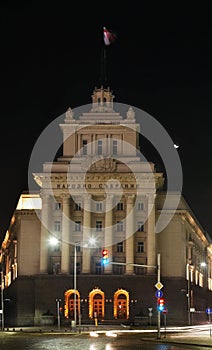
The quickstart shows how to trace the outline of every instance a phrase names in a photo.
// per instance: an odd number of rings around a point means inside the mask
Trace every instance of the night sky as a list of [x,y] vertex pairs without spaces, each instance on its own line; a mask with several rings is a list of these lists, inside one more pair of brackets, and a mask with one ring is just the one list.
[[[212,67],[212,1],[195,2],[168,2],[164,5],[149,1],[127,2],[119,7],[111,2],[97,2],[93,5],[80,3],[74,6],[72,1],[69,5],[40,5],[38,1],[27,5],[10,6],[5,2],[1,2],[0,11],[1,74],[0,78],[1,94],[1,136],[0,140],[1,164],[0,238],[4,235],[21,192],[28,189],[27,175],[29,158],[34,144],[44,128],[53,120],[66,111],[69,106],[73,108],[90,103],[90,97],[95,86],[100,86],[100,71],[101,53],[103,45],[102,32],[103,25],[116,32],[117,38],[116,42],[108,48],[108,84],[114,92],[116,102],[128,104],[146,111],[161,123],[174,141],[181,146],[178,150],[183,170],[183,195],[204,229],[212,235],[211,204],[212,193],[211,136],[212,101],[211,97]],[[147,159],[156,163],[156,168],[160,169],[159,161],[152,151],[148,151],[148,145],[144,144],[142,149]]]

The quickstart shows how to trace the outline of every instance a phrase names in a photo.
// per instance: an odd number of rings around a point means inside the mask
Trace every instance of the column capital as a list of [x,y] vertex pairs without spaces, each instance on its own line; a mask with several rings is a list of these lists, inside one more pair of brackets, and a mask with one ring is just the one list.
[[63,204],[68,205],[69,205],[70,201],[70,195],[68,194],[63,194],[59,197],[61,197]]
[[42,205],[47,204],[48,204],[50,199],[50,195],[44,192],[41,192]]
[[156,194],[149,194],[146,196],[149,204],[154,204],[155,202],[155,200]]
[[126,195],[126,201],[127,205],[134,205],[135,199],[135,195],[133,194],[131,195]]
[[91,201],[92,197],[92,195],[87,193],[83,194],[82,197],[84,202],[87,201]]
[[107,194],[106,196],[105,194],[106,203],[108,201],[112,202],[114,198],[114,195],[112,194]]

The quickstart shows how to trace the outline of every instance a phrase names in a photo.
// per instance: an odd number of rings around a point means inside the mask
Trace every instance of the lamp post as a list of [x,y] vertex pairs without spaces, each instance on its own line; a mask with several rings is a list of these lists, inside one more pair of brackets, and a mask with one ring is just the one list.
[[77,270],[76,272],[77,258],[77,248],[76,248],[79,243],[75,243],[74,248],[74,326],[76,327],[77,318],[76,301],[76,293],[77,285],[76,278],[76,274]]
[[57,309],[57,318],[58,326],[58,330],[60,330],[60,305],[61,299],[56,299]]

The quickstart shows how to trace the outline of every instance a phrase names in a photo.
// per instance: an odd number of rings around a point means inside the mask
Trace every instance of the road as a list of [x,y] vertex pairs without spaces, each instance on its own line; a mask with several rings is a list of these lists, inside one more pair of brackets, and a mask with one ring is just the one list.
[[[204,327],[189,328],[174,335],[169,328],[165,339],[165,334],[162,329],[161,340],[157,340],[156,333],[146,333],[124,330],[109,331],[94,332],[85,334],[61,333],[34,332],[24,331],[14,331],[0,332],[0,349],[3,350],[80,350],[139,350],[180,350],[187,349],[194,350],[211,349],[212,343],[212,339],[209,335],[207,325],[204,330]],[[201,339],[206,338],[208,346],[194,345],[190,343],[195,339],[201,344]],[[172,341],[178,341],[183,343],[176,344]],[[185,346],[183,342],[188,342]],[[174,343],[169,343],[170,340]]]

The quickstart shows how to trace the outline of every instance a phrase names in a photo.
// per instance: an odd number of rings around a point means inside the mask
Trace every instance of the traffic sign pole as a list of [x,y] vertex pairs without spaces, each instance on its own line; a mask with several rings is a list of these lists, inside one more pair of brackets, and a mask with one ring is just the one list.
[[[159,310],[158,309],[157,321],[158,331],[157,338],[160,339],[161,337],[160,329],[161,327],[161,314]],[[157,258],[157,284],[160,284],[160,253],[158,253]]]

